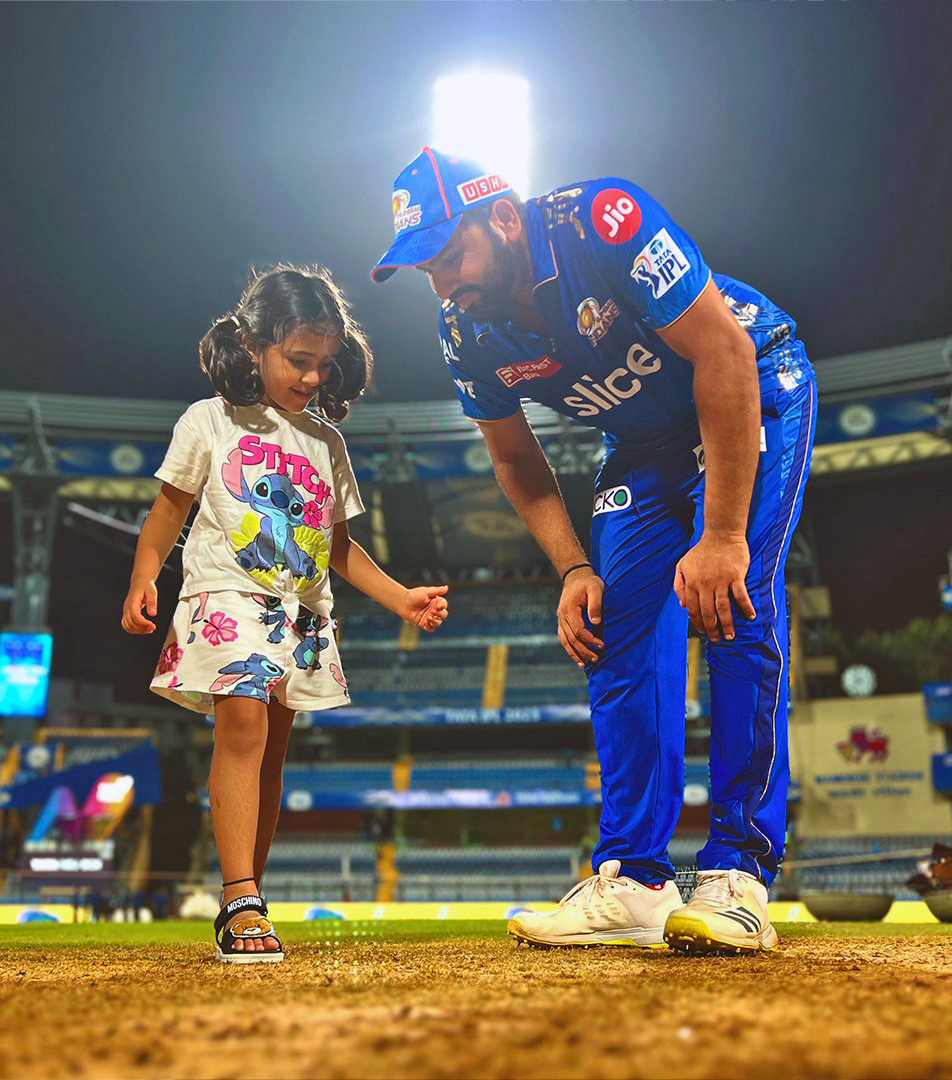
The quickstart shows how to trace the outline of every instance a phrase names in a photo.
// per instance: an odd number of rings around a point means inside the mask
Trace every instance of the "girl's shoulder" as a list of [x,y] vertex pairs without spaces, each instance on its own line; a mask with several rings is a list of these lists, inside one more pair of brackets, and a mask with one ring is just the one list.
[[234,437],[236,432],[255,433],[265,437],[276,428],[274,421],[261,405],[240,406],[229,403],[219,396],[193,402],[182,416],[188,427],[207,436],[226,439]]
[[207,399],[203,399],[192,403],[185,411],[179,419],[194,427],[200,427],[210,423],[214,423],[225,415],[226,404],[219,396]]
[[319,440],[327,444],[333,453],[345,448],[345,442],[341,433],[333,423],[324,419],[315,412],[307,410],[286,421],[302,435]]

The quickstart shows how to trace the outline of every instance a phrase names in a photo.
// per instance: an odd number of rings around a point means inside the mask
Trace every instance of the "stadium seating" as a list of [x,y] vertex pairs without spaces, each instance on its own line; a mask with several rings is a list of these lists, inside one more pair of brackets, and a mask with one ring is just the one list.
[[482,701],[486,652],[485,647],[477,646],[442,649],[435,656],[433,651],[423,649],[414,651],[379,651],[342,647],[352,700],[366,707],[383,706],[401,708],[420,708],[436,706],[479,707]]
[[[796,864],[823,860],[823,866],[794,865],[795,880],[800,893],[824,892],[887,893],[899,899],[916,899],[918,895],[906,887],[905,882],[915,872],[917,859],[925,858],[935,841],[952,844],[952,836],[938,837],[937,836],[816,838],[794,842],[787,857]],[[923,852],[920,857],[909,852]]]
[[[516,586],[505,588],[455,588],[451,596],[451,617],[437,635],[427,641],[428,647],[441,648],[456,643],[514,642],[523,639],[555,640],[555,611],[560,593],[552,584],[539,582],[530,587]],[[341,621],[341,638],[343,647],[367,643],[397,646],[401,622],[364,596],[349,592],[339,602],[340,611],[347,612]]]
[[581,850],[573,847],[529,848],[514,847],[505,849],[428,848],[402,850],[397,857],[396,899],[409,901],[452,900],[466,901],[559,899],[578,879],[582,871]]

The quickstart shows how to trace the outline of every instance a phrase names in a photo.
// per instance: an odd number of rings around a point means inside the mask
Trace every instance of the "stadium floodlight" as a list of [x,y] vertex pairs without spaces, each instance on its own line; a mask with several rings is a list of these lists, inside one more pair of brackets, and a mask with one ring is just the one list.
[[434,83],[434,130],[432,145],[442,152],[473,160],[505,178],[519,195],[525,197],[528,193],[529,127],[529,83],[522,77],[475,68],[467,72],[441,77]]

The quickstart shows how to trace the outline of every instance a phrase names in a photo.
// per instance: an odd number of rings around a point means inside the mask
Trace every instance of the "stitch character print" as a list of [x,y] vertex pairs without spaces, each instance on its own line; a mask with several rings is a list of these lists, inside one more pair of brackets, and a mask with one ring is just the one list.
[[213,694],[220,693],[231,685],[235,687],[228,692],[234,696],[252,697],[268,704],[270,689],[284,677],[284,669],[259,653],[252,653],[247,659],[230,663],[219,669],[219,678],[214,681],[209,688],[209,692]]
[[296,628],[302,639],[293,652],[293,656],[297,667],[303,670],[311,669],[320,670],[322,666],[319,659],[321,651],[328,647],[329,641],[327,637],[320,636],[320,632],[324,630],[330,625],[330,620],[324,615],[311,615],[299,621],[300,625]]
[[[286,453],[276,444],[260,442],[257,436],[244,436],[222,466],[221,473],[223,484],[232,497],[248,506],[250,511],[242,519],[240,529],[232,532],[231,540],[239,566],[263,585],[271,585],[282,568],[294,577],[315,583],[326,573],[329,560],[329,546],[322,532],[333,524],[334,499],[330,488],[307,459],[300,455]],[[262,464],[270,471],[250,481],[245,472],[246,467]],[[304,487],[314,498],[305,501],[297,486]]]
[[284,640],[285,630],[290,624],[279,597],[256,594],[252,594],[250,599],[265,609],[259,614],[259,622],[266,627],[271,627],[267,640],[274,645]]

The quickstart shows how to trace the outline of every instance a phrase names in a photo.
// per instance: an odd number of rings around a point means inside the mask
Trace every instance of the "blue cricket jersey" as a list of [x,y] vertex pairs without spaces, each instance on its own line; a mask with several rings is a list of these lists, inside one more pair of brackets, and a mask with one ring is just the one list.
[[[603,432],[607,446],[638,451],[660,446],[698,422],[692,393],[693,367],[665,344],[657,332],[688,311],[713,276],[694,242],[646,192],[623,178],[603,178],[560,189],[526,203],[526,225],[533,272],[534,298],[553,337],[545,338],[507,323],[478,323],[451,302],[441,307],[439,326],[443,352],[465,414],[476,420],[499,420],[518,412],[520,398],[529,398]],[[795,337],[796,323],[759,291],[722,274],[712,278],[735,318],[755,344],[762,396],[791,391],[813,376],[802,345]]]

